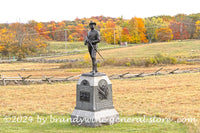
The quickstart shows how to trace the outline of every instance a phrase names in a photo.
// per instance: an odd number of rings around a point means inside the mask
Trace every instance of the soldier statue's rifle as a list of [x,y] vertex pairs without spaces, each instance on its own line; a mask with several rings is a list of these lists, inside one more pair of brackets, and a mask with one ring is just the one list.
[[101,55],[97,49],[95,49],[91,42],[86,35],[86,41],[89,43],[93,50],[95,50],[104,61],[104,59],[102,55]]

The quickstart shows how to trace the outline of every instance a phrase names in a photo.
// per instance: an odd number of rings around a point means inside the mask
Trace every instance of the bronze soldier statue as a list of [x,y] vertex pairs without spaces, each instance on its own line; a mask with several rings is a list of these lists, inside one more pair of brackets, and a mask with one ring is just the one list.
[[95,29],[96,23],[92,21],[89,24],[89,26],[91,30],[89,31],[88,31],[85,42],[85,45],[88,45],[88,50],[90,54],[90,56],[92,60],[92,71],[90,73],[94,74],[93,75],[98,72],[97,69],[96,53],[97,53],[103,58],[97,50],[97,43],[101,42],[100,41],[100,35],[99,31],[98,31]]

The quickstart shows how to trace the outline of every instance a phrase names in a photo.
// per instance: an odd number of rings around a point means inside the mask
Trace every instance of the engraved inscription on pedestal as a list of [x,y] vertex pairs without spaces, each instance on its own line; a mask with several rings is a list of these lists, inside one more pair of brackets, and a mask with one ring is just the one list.
[[[84,91],[80,91],[80,101],[90,102],[90,92]],[[89,86],[89,82],[87,80],[83,80],[81,83],[82,87],[83,86],[82,88],[83,90],[86,85],[87,86]],[[85,90],[87,90],[87,88],[86,86]]]
[[90,102],[90,93],[89,92],[81,91],[80,92],[80,101]]

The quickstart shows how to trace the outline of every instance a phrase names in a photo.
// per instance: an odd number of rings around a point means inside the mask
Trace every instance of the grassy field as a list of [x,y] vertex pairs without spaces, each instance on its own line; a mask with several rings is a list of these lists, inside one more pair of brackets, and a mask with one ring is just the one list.
[[[45,42],[48,44],[47,49],[48,52],[64,53],[65,52],[73,51],[77,50],[84,51],[86,52],[87,50],[87,46],[84,45],[84,42],[68,42],[64,43],[66,42],[52,41],[48,41],[50,42]],[[97,46],[101,49],[107,49],[118,48],[121,46],[117,45],[112,45],[104,43],[101,43]]]
[[[0,132],[14,132],[12,133],[18,132],[29,133],[46,132],[50,133],[69,132],[77,132],[81,133],[86,132],[98,132],[102,133],[109,132],[107,133],[114,132],[118,133],[123,132],[134,132],[147,133],[151,132],[156,133],[164,132],[169,133],[173,132],[174,133],[186,132],[189,130],[188,129],[185,125],[181,123],[169,122],[163,122],[157,123],[159,122],[151,123],[150,120],[151,122],[152,117],[145,117],[145,121],[150,121],[145,123],[134,122],[136,123],[126,122],[121,122],[114,125],[105,126],[101,127],[93,128],[83,127],[73,126],[66,120],[69,120],[70,116],[68,115],[35,115],[31,116],[27,116],[30,118],[26,122],[22,122],[21,120],[18,120],[18,122],[11,122],[7,120],[6,122],[5,117],[0,117],[0,124],[1,122],[0,128]],[[144,119],[144,117],[139,116],[135,116],[133,117],[129,117],[129,118],[137,120]],[[41,118],[47,120],[45,121],[40,121]],[[128,117],[124,117],[121,119],[125,119]],[[159,118],[154,119],[159,121]],[[22,116],[22,119],[25,117],[26,116]],[[12,116],[8,118],[12,118],[14,116]],[[55,119],[59,119],[56,122]],[[59,120],[62,119],[62,121]]]
[[[182,42],[176,41],[169,42],[155,43],[143,45],[135,45],[137,46],[132,45],[129,47],[122,47],[108,50],[104,50],[102,51],[100,50],[102,55],[105,58],[114,58],[112,57],[119,58],[147,58],[152,57],[158,54],[162,54],[168,56],[174,57],[180,59],[196,58],[200,58],[200,40],[187,40]],[[73,55],[50,58],[51,59],[83,59],[85,53],[80,54],[74,55]],[[106,45],[114,47],[114,45]],[[99,50],[100,49],[102,48],[101,44]]]

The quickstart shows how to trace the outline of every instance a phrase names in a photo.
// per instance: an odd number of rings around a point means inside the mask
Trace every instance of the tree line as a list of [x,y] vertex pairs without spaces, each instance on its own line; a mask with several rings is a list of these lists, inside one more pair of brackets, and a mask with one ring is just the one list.
[[44,52],[47,45],[46,45],[45,41],[52,41],[50,40],[59,41],[83,41],[86,35],[89,28],[88,25],[91,20],[97,23],[96,29],[100,31],[102,41],[111,44],[119,44],[122,42],[127,42],[133,44],[159,42],[174,40],[195,39],[200,39],[200,13],[196,14],[192,14],[188,15],[184,14],[178,14],[174,16],[168,16],[164,15],[160,16],[156,16],[145,18],[140,18],[134,17],[131,19],[124,19],[123,16],[116,18],[101,16],[97,16],[89,18],[77,18],[72,21],[65,21],[57,22],[53,21],[47,22],[38,22],[31,20],[25,23],[0,24],[0,51],[2,55],[7,56],[10,54],[18,56],[20,59],[25,57],[25,55],[32,55]]

